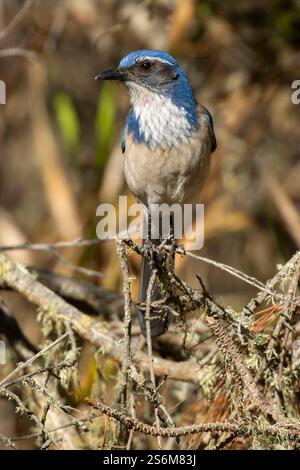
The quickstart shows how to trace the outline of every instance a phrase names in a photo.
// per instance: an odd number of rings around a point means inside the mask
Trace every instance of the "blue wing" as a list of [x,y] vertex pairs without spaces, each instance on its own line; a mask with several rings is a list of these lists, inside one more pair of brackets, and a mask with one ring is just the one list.
[[208,109],[203,106],[203,111],[204,109],[203,115],[207,121],[209,125],[209,127],[211,138],[211,153],[212,153],[216,150],[217,146],[217,142],[215,134],[214,129],[213,119]]
[[140,134],[140,130],[138,121],[134,113],[132,108],[131,108],[128,113],[125,121],[125,125],[123,131],[121,139],[121,147],[122,153],[124,153],[126,148],[126,136],[127,132],[129,133],[133,133],[135,140],[139,142],[143,139],[142,135]]
[[123,155],[124,153],[126,148],[125,145],[125,141],[127,129],[127,119],[122,133],[121,140],[121,148]]

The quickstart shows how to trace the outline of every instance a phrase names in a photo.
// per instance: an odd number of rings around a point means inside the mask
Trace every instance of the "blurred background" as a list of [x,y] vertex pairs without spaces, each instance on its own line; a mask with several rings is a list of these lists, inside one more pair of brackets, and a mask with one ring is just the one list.
[[[12,245],[26,242],[47,243],[78,238],[96,238],[96,207],[103,202],[117,203],[119,194],[126,194],[120,140],[123,124],[130,105],[127,92],[123,84],[94,82],[95,74],[116,65],[129,51],[145,48],[166,50],[178,60],[190,77],[197,99],[209,109],[214,119],[218,148],[212,159],[210,178],[198,200],[205,204],[205,245],[200,254],[233,266],[265,282],[275,273],[277,264],[283,264],[300,246],[300,105],[292,104],[292,82],[300,78],[300,0],[255,0],[224,2],[220,0],[14,0],[0,0],[0,79],[6,83],[6,105],[0,105],[0,245]],[[10,251],[7,256],[32,265],[83,278],[88,277],[73,267],[80,266],[97,272],[89,280],[108,289],[121,293],[121,275],[114,242],[108,241],[93,247],[59,251],[64,259],[59,261],[51,252],[33,251]],[[200,273],[208,290],[223,303],[239,309],[256,293],[254,289],[214,268],[186,257],[178,260],[177,273],[192,285],[197,287],[196,272]],[[41,340],[34,312],[10,291],[0,293],[29,338],[36,344]],[[132,273],[138,276],[140,259],[133,254],[130,258]],[[136,297],[138,283],[134,282],[133,293]]]

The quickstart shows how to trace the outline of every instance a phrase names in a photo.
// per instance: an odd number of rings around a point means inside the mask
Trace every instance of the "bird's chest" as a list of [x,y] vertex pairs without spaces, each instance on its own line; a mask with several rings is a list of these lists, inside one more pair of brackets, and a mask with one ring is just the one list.
[[193,131],[194,122],[193,124],[187,111],[183,106],[176,105],[169,96],[165,96],[146,90],[141,91],[140,87],[131,85],[130,89],[133,108],[129,116],[127,123],[127,129],[129,134],[133,134],[136,142],[141,143],[146,143],[152,150],[159,146],[165,149],[178,146],[179,144],[188,142]]
[[129,188],[136,197],[146,205],[166,203],[168,204],[188,202],[190,195],[195,189],[200,190],[207,176],[209,165],[209,156],[210,154],[208,142],[199,140],[198,134],[190,138],[188,143],[184,143],[175,147],[167,148],[160,146],[152,150],[150,147],[142,143],[135,142],[133,135],[129,133],[126,137],[126,147],[124,165],[125,177]]

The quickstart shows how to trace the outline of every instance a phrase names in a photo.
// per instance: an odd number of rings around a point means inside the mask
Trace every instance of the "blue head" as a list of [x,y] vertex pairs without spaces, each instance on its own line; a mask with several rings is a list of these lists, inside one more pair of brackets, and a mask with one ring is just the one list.
[[[150,142],[152,147],[164,142],[159,142],[160,137],[151,135],[151,129],[155,128],[155,123],[148,122],[149,127],[147,132],[147,119],[155,119],[151,110],[151,103],[156,110],[161,130],[161,139],[168,134],[168,120],[173,119],[178,115],[177,141],[184,141],[198,126],[198,117],[196,109],[197,105],[189,79],[184,71],[172,56],[163,51],[147,50],[133,51],[125,56],[116,68],[99,74],[96,78],[103,79],[124,81],[129,90],[133,108],[132,112],[129,116],[127,124],[129,131],[133,131],[137,141]],[[159,109],[160,103],[165,112],[166,120],[165,127]],[[168,118],[166,108],[170,102],[169,110],[170,118]],[[175,142],[175,138],[170,137],[169,142]],[[170,128],[176,126],[173,122]]]

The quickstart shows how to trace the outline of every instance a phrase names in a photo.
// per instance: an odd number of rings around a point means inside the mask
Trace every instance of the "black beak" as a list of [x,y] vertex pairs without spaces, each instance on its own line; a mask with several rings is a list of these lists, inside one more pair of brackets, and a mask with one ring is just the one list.
[[99,74],[94,78],[97,80],[118,80],[123,81],[125,80],[127,75],[125,71],[123,69],[119,68],[116,68],[105,71]]

